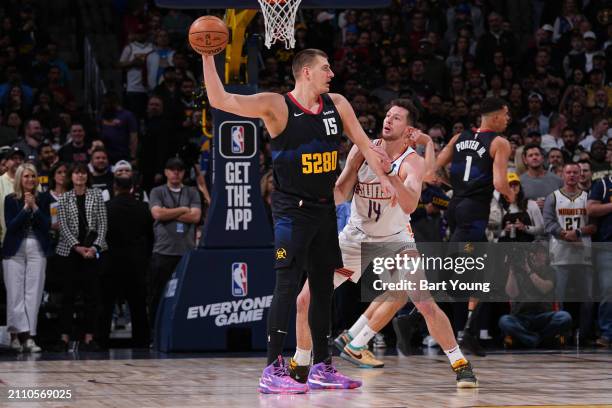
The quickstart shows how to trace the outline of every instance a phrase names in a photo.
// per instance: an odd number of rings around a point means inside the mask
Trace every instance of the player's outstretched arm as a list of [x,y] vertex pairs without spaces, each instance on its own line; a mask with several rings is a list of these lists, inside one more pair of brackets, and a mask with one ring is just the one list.
[[[381,184],[385,190],[392,190],[389,180],[387,176],[391,162],[388,157],[382,159],[375,151],[370,148],[371,142],[362,128],[358,120],[352,107],[345,97],[339,94],[329,94],[337,109],[341,117],[345,131],[349,138],[360,150],[368,164],[379,178]],[[390,191],[386,192],[394,196],[396,192]]]
[[509,201],[513,201],[514,193],[510,188],[507,178],[507,169],[509,157],[511,153],[511,147],[509,142],[504,137],[496,137],[491,146],[491,151],[494,159],[493,168],[493,182],[495,189],[505,196]]
[[357,181],[358,171],[365,159],[357,147],[358,146],[353,145],[348,155],[345,166],[335,185],[334,194],[335,204],[338,205],[348,200]]
[[[283,98],[280,94],[272,93],[258,93],[254,95],[239,95],[226,92],[216,69],[213,56],[202,56],[205,87],[211,107],[245,117],[260,118],[264,120],[267,126],[272,121],[281,117],[287,118],[287,108]],[[286,123],[286,118],[282,128],[278,129],[268,129],[271,133],[275,130],[282,131]],[[282,111],[286,114],[281,115]]]

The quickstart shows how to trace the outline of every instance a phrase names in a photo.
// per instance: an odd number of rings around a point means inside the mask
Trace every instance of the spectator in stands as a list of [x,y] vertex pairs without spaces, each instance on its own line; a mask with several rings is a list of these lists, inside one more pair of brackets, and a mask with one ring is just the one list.
[[71,76],[70,71],[67,65],[63,59],[59,56],[58,51],[58,47],[57,43],[51,41],[47,43],[47,50],[49,57],[49,62],[51,66],[58,67],[61,73],[60,78],[60,83],[65,86],[69,84],[71,80]]
[[599,307],[598,320],[600,332],[600,336],[596,341],[596,345],[604,347],[609,347],[612,343],[612,251],[610,251],[610,242],[612,242],[612,177],[608,176],[594,182],[589,197],[587,207],[587,213],[590,217],[594,217],[598,221],[596,234],[593,239],[600,244],[596,244],[594,248],[594,257],[598,280],[599,295],[601,300]]
[[108,158],[111,164],[113,164],[120,160],[130,160],[136,156],[138,141],[138,124],[134,115],[120,106],[116,93],[112,92],[108,92],[104,97],[103,105],[101,115],[98,121],[99,133],[108,153]]
[[150,261],[153,238],[153,219],[147,205],[133,196],[131,192],[134,187],[132,177],[118,176],[114,178],[114,197],[108,203],[108,230],[107,234],[109,265],[103,276],[103,306],[104,310],[101,326],[102,337],[106,341],[110,332],[113,308],[116,300],[125,298],[129,304],[132,326],[132,347],[149,347],[149,326],[146,310],[146,272]]
[[85,143],[85,130],[83,124],[79,123],[73,123],[70,127],[69,142],[62,147],[58,152],[59,160],[60,160],[66,163],[85,163],[89,162],[89,156],[87,147]]
[[149,91],[153,91],[160,81],[164,73],[167,68],[174,65],[173,59],[175,51],[170,45],[168,32],[164,30],[159,30],[156,35],[155,44],[155,50],[147,55],[146,60],[146,69],[147,83]]
[[593,57],[599,53],[597,42],[597,38],[594,32],[588,31],[583,34],[584,45],[585,49],[584,51],[585,61],[584,66],[580,66],[586,73],[590,73],[593,68]]
[[508,173],[508,182],[510,186],[515,192],[515,201],[509,202],[503,197],[498,198],[501,209],[501,220],[496,224],[500,225],[501,230],[498,236],[500,242],[529,242],[533,241],[544,232],[544,223],[541,212],[537,204],[534,200],[525,198],[520,179],[516,173]]
[[565,161],[568,162],[575,161],[579,160],[579,154],[583,151],[582,147],[578,144],[578,138],[576,133],[571,127],[566,127],[562,133],[562,137],[564,145],[562,151],[565,157]]
[[47,76],[47,88],[52,94],[55,102],[58,106],[63,108],[70,102],[74,100],[74,96],[72,92],[68,86],[62,83],[60,67],[52,66],[49,69]]
[[489,62],[493,60],[494,52],[499,49],[502,49],[507,59],[512,60],[515,55],[516,42],[514,36],[511,32],[503,30],[502,26],[503,20],[502,16],[495,12],[491,12],[487,18],[489,30],[480,37],[476,49],[476,59],[478,67],[486,67]]
[[37,148],[43,140],[43,129],[39,121],[34,119],[28,119],[25,123],[23,140],[20,141],[14,145],[26,154],[25,159],[27,161],[36,162],[38,155]]
[[554,112],[550,115],[549,120],[549,128],[548,133],[542,136],[541,147],[547,154],[550,149],[555,148],[561,149],[563,146],[562,131],[566,128],[567,124],[567,119],[563,114]]
[[525,122],[530,118],[534,118],[538,120],[539,126],[538,131],[542,134],[547,134],[549,126],[549,118],[544,115],[542,111],[543,97],[539,94],[534,92],[529,95],[528,100],[528,108],[529,112],[528,115],[523,118],[522,121]]
[[529,144],[525,146],[522,154],[524,162],[528,170],[520,176],[520,180],[521,186],[527,199],[535,200],[540,210],[543,210],[545,198],[551,193],[563,185],[563,181],[557,176],[545,170],[544,165],[544,159],[540,146],[533,144]]
[[591,166],[591,162],[588,160],[579,160],[578,163],[580,167],[579,188],[582,190],[587,192],[587,194],[590,194],[592,184],[593,180],[593,174]]
[[7,227],[2,249],[4,278],[7,294],[7,329],[11,335],[11,348],[19,351],[40,352],[41,348],[31,338],[37,334],[38,312],[42,299],[45,277],[46,257],[50,247],[49,231],[50,225],[49,205],[41,200],[37,190],[38,180],[36,169],[32,164],[27,163],[19,166],[15,175],[14,193],[8,195],[4,201],[4,216]]
[[512,299],[511,306],[511,313],[501,316],[498,325],[505,336],[503,344],[507,347],[513,347],[519,344],[531,348],[537,347],[543,343],[550,345],[563,346],[565,342],[564,334],[570,330],[572,322],[571,315],[564,311],[553,311],[552,297],[554,285],[554,274],[549,264],[546,248],[539,244],[529,249],[529,253],[524,256],[518,256],[513,259],[508,259],[510,267],[506,287],[506,293]]
[[[550,244],[551,264],[555,273],[555,297],[560,303],[571,299],[581,301],[579,325],[581,337],[586,345],[592,333],[592,293],[593,273],[591,261],[591,237],[596,231],[596,225],[587,218],[586,211],[588,194],[578,188],[580,168],[576,163],[567,163],[563,170],[563,186],[546,197],[544,212],[545,231],[551,235]],[[576,291],[570,295],[569,288]],[[573,245],[576,241],[583,245]]]
[[17,170],[24,161],[26,154],[17,147],[14,147],[6,152],[6,172],[0,176],[0,243],[4,240],[7,228],[5,221],[5,214],[4,205],[6,197],[14,192],[15,176]]
[[593,142],[591,147],[590,158],[593,175],[593,179],[604,177],[612,172],[612,168],[610,163],[606,159],[607,148],[603,141],[599,140]]
[[170,135],[175,131],[175,124],[164,113],[164,104],[162,98],[157,96],[150,96],[147,107],[147,115],[140,153],[139,161],[143,179],[143,187],[146,191],[150,191],[154,187],[163,183],[163,174],[166,161],[177,153],[178,147],[175,140]]
[[151,192],[150,203],[151,212],[154,220],[154,235],[155,239],[151,264],[151,301],[149,309],[150,316],[153,321],[160,300],[165,286],[182,256],[195,247],[195,227],[200,222],[201,212],[201,206],[200,197],[196,189],[182,184],[185,173],[185,166],[181,159],[172,158],[167,161],[164,171],[168,184],[154,188]]
[[548,166],[549,172],[552,167],[558,168],[562,168],[565,162],[564,159],[563,155],[561,150],[557,148],[552,148],[548,153],[546,159]]
[[105,202],[109,200],[112,194],[113,188],[113,175],[111,171],[111,167],[109,164],[108,155],[105,149],[100,147],[93,149],[89,166],[91,173],[91,179],[89,180],[92,188],[96,188],[101,190]]
[[609,126],[608,119],[605,117],[599,116],[601,117],[595,117],[592,122],[592,133],[580,142],[580,146],[587,151],[591,151],[591,147],[593,143],[597,140],[601,140],[604,144],[607,142],[608,136],[607,134]]
[[100,347],[93,338],[96,332],[97,310],[99,303],[99,277],[103,253],[107,248],[106,238],[107,228],[107,214],[101,191],[91,188],[91,178],[87,165],[78,162],[71,169],[68,175],[69,190],[60,197],[58,209],[60,236],[56,251],[62,265],[62,304],[60,313],[61,339],[55,347],[57,351],[67,351],[73,326],[73,318],[76,295],[82,294],[83,308],[82,330],[85,334],[79,351],[97,351]]
[[149,202],[149,198],[146,191],[136,182],[132,168],[131,164],[128,162],[123,160],[116,163],[113,167],[113,171],[114,179],[121,178],[129,178],[132,182],[132,188],[130,192],[131,196],[138,201],[147,203]]
[[146,70],[145,62],[147,57],[154,49],[152,44],[146,41],[146,29],[143,24],[139,24],[133,32],[128,36],[131,40],[124,48],[119,60],[119,65],[125,72],[126,90],[125,105],[127,109],[135,114],[140,119],[144,117],[147,98],[147,85],[144,80],[144,74]]
[[388,66],[385,71],[385,83],[381,86],[373,90],[371,94],[379,99],[380,103],[385,106],[392,100],[398,98],[401,88],[401,79],[398,68],[395,66]]
[[38,183],[42,192],[48,191],[49,181],[49,176],[51,168],[57,160],[57,155],[55,151],[51,145],[47,142],[42,142],[38,147],[38,158],[37,163]]

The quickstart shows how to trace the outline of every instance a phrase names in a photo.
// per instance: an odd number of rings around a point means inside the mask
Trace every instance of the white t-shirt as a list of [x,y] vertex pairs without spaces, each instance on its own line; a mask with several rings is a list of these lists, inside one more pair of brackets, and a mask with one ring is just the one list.
[[[143,69],[146,69],[144,63],[142,66],[132,67],[127,70],[127,84],[126,88],[127,92],[135,92],[144,93],[147,91],[145,86],[143,83],[143,74],[142,76]],[[145,56],[154,50],[153,44],[149,43],[132,42],[124,48],[119,61],[123,63],[130,62],[137,55],[141,55]]]

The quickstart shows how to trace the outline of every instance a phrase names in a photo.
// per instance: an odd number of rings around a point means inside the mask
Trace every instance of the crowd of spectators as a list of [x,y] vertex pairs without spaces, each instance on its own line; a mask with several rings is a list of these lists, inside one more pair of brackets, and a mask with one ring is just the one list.
[[[74,96],[71,70],[58,54],[58,46],[37,23],[37,8],[27,1],[0,8],[0,146],[4,146],[0,169],[0,224],[6,264],[17,255],[36,258],[37,269],[24,269],[21,276],[37,275],[24,301],[7,292],[23,282],[6,279],[8,264],[4,268],[9,314],[8,325],[14,347],[37,351],[35,319],[43,291],[62,294],[57,315],[60,323],[52,349],[66,350],[75,334],[82,339],[81,348],[95,349],[106,344],[115,300],[126,298],[131,310],[134,345],[148,345],[151,313],[172,270],[184,252],[196,245],[197,231],[210,201],[209,155],[210,139],[202,132],[202,107],[207,106],[201,86],[201,59],[188,47],[185,32],[198,13],[158,9],[149,1],[143,1],[121,14],[120,53],[116,59],[124,80],[122,92],[107,92],[97,116],[84,111]],[[258,58],[260,91],[286,92],[292,89],[291,56],[305,48],[320,48],[328,54],[335,75],[331,90],[347,96],[368,136],[378,137],[387,103],[400,96],[413,99],[422,113],[418,126],[432,136],[438,152],[454,134],[479,126],[479,102],[486,96],[500,96],[508,102],[513,120],[504,135],[513,146],[509,168],[523,195],[517,203],[506,203],[498,196],[493,200],[489,233],[490,241],[506,240],[512,235],[524,240],[545,239],[548,231],[542,216],[548,195],[564,185],[566,163],[579,161],[579,188],[588,193],[612,173],[612,103],[611,68],[612,21],[604,0],[548,0],[393,0],[390,8],[366,10],[301,10],[296,25],[296,47],[290,51],[281,46],[261,50]],[[444,211],[451,195],[447,174],[441,170],[436,181],[426,185],[413,220],[417,241],[443,241],[447,235]],[[272,181],[269,142],[264,134],[260,156],[264,201],[269,202]],[[593,336],[598,330],[602,344],[612,336],[612,317],[608,307],[600,307],[599,326],[593,325]],[[609,210],[596,209],[598,228],[593,240],[611,241]],[[595,264],[593,278],[610,299],[610,267],[602,268]],[[259,13],[246,31],[263,35],[263,18]],[[496,332],[498,322],[491,318],[482,326]],[[599,203],[609,203],[604,182]],[[75,304],[84,318],[72,321]],[[27,239],[14,241],[15,228]],[[20,302],[27,316],[11,307]],[[345,142],[343,163],[351,143]],[[36,179],[35,189],[29,184],[32,173]],[[127,268],[126,264],[152,267]],[[27,222],[14,224],[21,217]]]

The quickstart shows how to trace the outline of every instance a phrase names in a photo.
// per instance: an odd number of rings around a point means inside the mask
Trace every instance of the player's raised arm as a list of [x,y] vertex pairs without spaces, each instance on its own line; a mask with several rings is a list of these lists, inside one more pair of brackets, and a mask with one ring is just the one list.
[[[352,107],[345,97],[339,94],[329,94],[337,109],[342,119],[345,131],[349,138],[360,150],[368,164],[379,178],[385,189],[390,189],[389,181],[387,175],[391,162],[388,157],[380,158],[381,150],[376,150],[380,153],[378,153],[371,149],[371,141],[363,130],[356,116]],[[392,196],[395,192],[388,191]]]
[[[258,93],[254,95],[239,95],[226,92],[219,76],[212,56],[202,55],[204,78],[205,86],[209,101],[212,107],[231,113],[245,117],[260,118],[264,120],[267,126],[275,119],[287,116],[287,108],[282,95],[274,93]],[[272,132],[277,129],[273,129],[267,128]],[[280,127],[278,134],[282,129]]]
[[509,157],[511,153],[511,146],[507,139],[498,136],[493,142],[491,146],[491,151],[494,160],[493,165],[493,182],[495,189],[505,196],[511,203],[513,200],[514,192],[510,187],[507,178],[507,169]]
[[445,167],[449,163],[450,163],[453,157],[453,150],[455,146],[456,142],[460,135],[461,134],[456,134],[458,135],[453,136],[449,142],[442,150],[438,155],[436,162],[436,170]]
[[345,166],[341,174],[337,180],[334,189],[334,194],[335,204],[338,205],[346,201],[349,197],[357,181],[358,173],[359,169],[364,162],[364,158],[357,146],[353,145],[348,155]]

